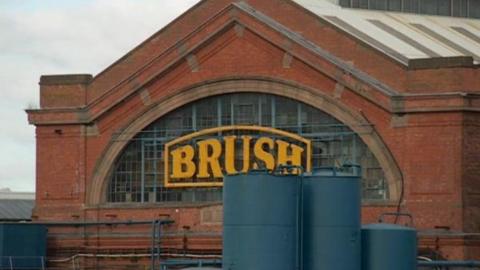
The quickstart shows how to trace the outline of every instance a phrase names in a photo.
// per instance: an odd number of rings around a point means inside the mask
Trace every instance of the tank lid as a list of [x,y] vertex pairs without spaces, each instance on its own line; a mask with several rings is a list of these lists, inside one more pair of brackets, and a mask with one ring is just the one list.
[[398,225],[394,224],[382,223],[376,223],[374,224],[370,224],[364,225],[362,226],[362,230],[393,230],[412,231],[416,231],[416,229],[414,228]]
[[182,268],[182,270],[221,270],[221,268],[217,268],[205,267],[191,267],[189,268]]

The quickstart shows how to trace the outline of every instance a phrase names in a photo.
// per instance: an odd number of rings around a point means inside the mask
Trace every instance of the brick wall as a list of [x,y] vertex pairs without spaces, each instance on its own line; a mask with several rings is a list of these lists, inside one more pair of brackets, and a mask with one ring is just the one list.
[[[465,206],[464,207],[464,218],[465,222],[464,227],[464,231],[470,233],[478,233],[480,230],[480,134],[480,120],[477,113],[469,113],[464,115],[464,122],[465,124],[463,138],[463,190]],[[480,248],[473,244],[468,251],[468,256],[478,258],[480,255]]]
[[[223,79],[261,78],[289,83],[312,91],[312,98],[326,96],[335,100],[370,123],[403,175],[404,193],[401,209],[413,213],[416,226],[422,230],[445,228],[452,232],[479,232],[479,176],[480,163],[479,114],[461,112],[480,107],[479,102],[464,95],[450,94],[454,91],[480,92],[479,70],[475,68],[449,68],[410,70],[331,26],[288,1],[270,1],[250,0],[250,4],[317,45],[393,88],[398,92],[395,97],[389,96],[316,54],[304,48],[249,16],[235,9],[224,9],[230,0],[204,1],[93,79],[83,75],[84,80],[72,82],[68,77],[45,77],[41,83],[42,109],[29,111],[29,121],[37,126],[37,204],[34,214],[36,219],[61,221],[153,219],[169,217],[177,221],[170,229],[180,231],[185,227],[194,232],[219,232],[221,228],[218,206],[193,207],[173,206],[111,206],[101,201],[93,205],[86,201],[88,193],[103,188],[94,179],[100,172],[100,160],[117,158],[105,155],[118,136],[133,123],[145,126],[149,123],[136,123],[157,104],[171,100],[169,108],[173,109],[182,102],[182,95],[195,85],[207,87],[212,81]],[[437,242],[424,238],[422,246],[438,249],[450,258],[479,257],[477,240],[456,236],[442,241],[443,248],[436,247]],[[396,210],[396,200],[384,204],[364,206],[363,223],[375,222],[381,212]],[[267,84],[258,83],[258,90],[269,91]],[[219,249],[218,239],[207,249]],[[418,96],[402,96],[402,93],[422,93]],[[285,91],[281,87],[270,91],[279,94]],[[467,245],[471,246],[470,253],[464,252]],[[54,245],[61,247],[63,242],[59,241]]]

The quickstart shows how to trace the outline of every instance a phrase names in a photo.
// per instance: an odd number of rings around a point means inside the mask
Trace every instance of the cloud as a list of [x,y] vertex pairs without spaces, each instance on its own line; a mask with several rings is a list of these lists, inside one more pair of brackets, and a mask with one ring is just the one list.
[[0,133],[0,188],[5,187],[21,191],[34,191],[35,179],[34,172],[35,142],[34,127],[28,125],[24,109],[38,104],[39,95],[38,84],[39,77],[43,74],[98,73],[199,1],[193,0],[161,1],[157,0],[97,0],[79,1],[29,0],[15,1],[0,2],[0,64],[0,119],[2,126]]

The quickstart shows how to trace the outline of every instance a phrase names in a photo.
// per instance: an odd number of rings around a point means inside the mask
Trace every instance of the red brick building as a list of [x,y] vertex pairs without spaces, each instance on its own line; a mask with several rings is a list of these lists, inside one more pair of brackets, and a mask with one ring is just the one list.
[[[221,126],[262,126],[290,132],[312,141],[312,168],[355,163],[362,166],[364,223],[375,222],[381,212],[410,212],[419,231],[421,252],[430,251],[448,259],[480,259],[480,69],[480,20],[346,9],[322,0],[281,0],[259,1],[203,0],[96,76],[86,75],[48,75],[40,78],[40,110],[28,110],[29,122],[36,126],[37,150],[37,186],[34,219],[43,222],[79,222],[172,219],[176,222],[168,228],[162,247],[171,253],[216,254],[221,253],[221,188],[213,173],[208,180],[192,177],[191,182],[204,181],[217,184],[196,187],[167,187],[164,182],[165,162],[165,144],[179,137]],[[49,241],[50,255],[55,256],[66,250],[79,253],[116,254],[148,250],[150,237],[125,233],[119,237],[112,228],[98,228],[88,232],[72,226],[67,234],[51,229]]]

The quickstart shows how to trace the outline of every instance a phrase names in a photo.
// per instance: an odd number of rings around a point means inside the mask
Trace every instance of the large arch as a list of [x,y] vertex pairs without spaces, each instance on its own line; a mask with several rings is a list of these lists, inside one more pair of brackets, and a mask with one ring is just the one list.
[[109,174],[117,157],[132,138],[151,123],[173,110],[194,101],[212,96],[231,93],[248,92],[271,94],[290,98],[308,104],[333,116],[357,133],[377,159],[385,174],[389,189],[391,201],[396,201],[400,197],[402,180],[402,175],[395,160],[378,133],[365,117],[341,103],[341,101],[333,98],[320,91],[294,83],[271,78],[258,77],[254,78],[224,78],[205,82],[182,89],[150,105],[147,110],[139,112],[137,117],[125,126],[120,134],[111,139],[105,150],[97,162],[92,180],[87,188],[86,201],[87,206],[97,206],[106,202],[106,191],[108,184]]

